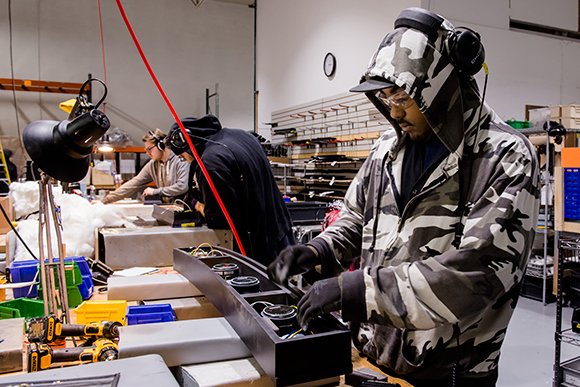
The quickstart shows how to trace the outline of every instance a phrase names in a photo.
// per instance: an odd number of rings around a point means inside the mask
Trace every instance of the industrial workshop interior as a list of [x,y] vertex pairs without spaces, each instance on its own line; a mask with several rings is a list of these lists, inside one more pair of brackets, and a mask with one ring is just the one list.
[[0,386],[318,387],[323,386],[382,387],[580,386],[580,3],[575,0],[163,0],[0,0],[0,375]]

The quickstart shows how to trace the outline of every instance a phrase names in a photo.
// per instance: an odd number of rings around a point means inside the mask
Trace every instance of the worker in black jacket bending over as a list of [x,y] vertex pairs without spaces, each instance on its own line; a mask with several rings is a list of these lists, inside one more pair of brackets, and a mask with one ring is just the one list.
[[[212,115],[207,115],[201,118],[184,118],[182,122],[224,205],[231,218],[247,256],[265,265],[273,261],[283,248],[294,243],[291,218],[270,168],[270,163],[258,140],[251,133],[237,129],[222,128],[218,119]],[[209,227],[215,229],[230,229],[229,224],[200,167],[197,163],[177,123],[173,123],[166,142],[177,155],[191,163],[191,195],[197,200],[196,209],[203,214]]]

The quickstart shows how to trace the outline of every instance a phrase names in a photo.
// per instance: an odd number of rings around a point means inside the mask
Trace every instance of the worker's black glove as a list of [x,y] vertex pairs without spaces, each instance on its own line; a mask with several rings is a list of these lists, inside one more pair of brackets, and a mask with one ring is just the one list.
[[315,317],[321,314],[329,313],[341,309],[341,290],[338,277],[333,277],[327,279],[316,281],[298,303],[298,313],[297,318],[300,325],[305,332],[309,323]]
[[280,284],[285,285],[288,278],[290,276],[307,272],[313,268],[318,264],[318,258],[314,248],[303,245],[291,245],[282,250],[278,256],[268,267],[267,271],[268,275],[271,280]]

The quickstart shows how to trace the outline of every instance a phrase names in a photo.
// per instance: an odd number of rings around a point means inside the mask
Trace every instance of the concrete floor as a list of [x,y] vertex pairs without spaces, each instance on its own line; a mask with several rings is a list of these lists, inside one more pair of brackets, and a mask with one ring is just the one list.
[[[503,346],[499,364],[499,379],[496,387],[537,387],[552,386],[554,373],[553,366],[555,359],[555,343],[554,336],[556,325],[556,303],[545,305],[541,302],[521,296],[509,326]],[[563,342],[561,353],[561,361],[580,356],[580,347],[569,344]],[[562,316],[562,329],[570,328],[573,308],[564,306]]]

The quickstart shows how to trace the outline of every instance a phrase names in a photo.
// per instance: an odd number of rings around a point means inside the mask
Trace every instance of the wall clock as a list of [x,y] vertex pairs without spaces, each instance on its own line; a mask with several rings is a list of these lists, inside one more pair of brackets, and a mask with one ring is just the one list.
[[324,69],[324,73],[327,77],[331,77],[335,73],[336,67],[336,60],[335,56],[331,53],[327,53],[324,59],[323,68]]

